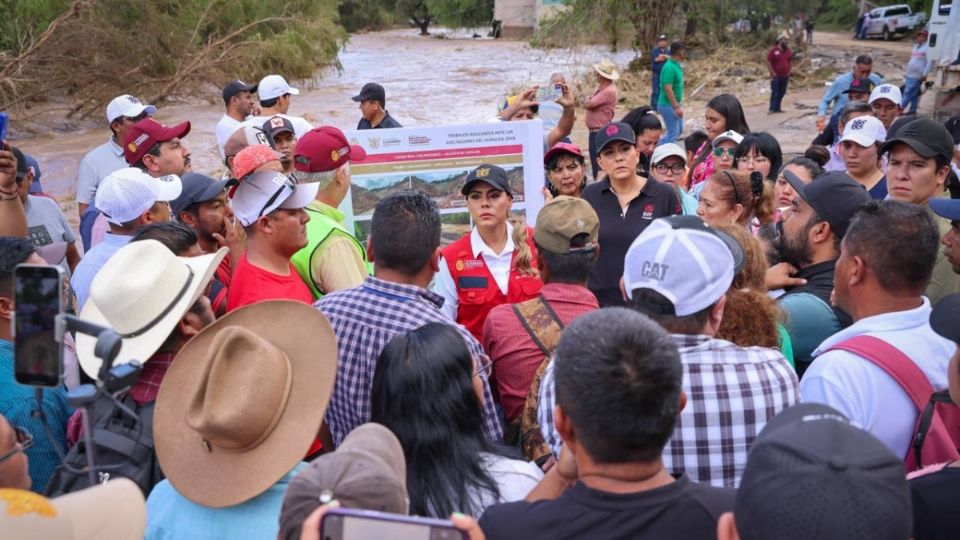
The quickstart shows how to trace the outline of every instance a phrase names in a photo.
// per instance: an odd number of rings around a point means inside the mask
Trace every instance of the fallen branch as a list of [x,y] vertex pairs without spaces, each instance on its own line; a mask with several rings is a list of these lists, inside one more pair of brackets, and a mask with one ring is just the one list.
[[53,20],[41,36],[19,55],[3,67],[0,71],[0,81],[20,72],[28,59],[47,42],[60,26],[67,20],[71,18],[78,17],[84,9],[93,4],[92,0],[77,0],[63,13]]

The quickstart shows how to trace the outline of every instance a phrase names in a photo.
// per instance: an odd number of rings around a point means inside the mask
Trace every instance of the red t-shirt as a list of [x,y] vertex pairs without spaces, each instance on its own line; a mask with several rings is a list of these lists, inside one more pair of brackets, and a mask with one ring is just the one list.
[[289,265],[289,274],[285,276],[276,274],[254,265],[249,262],[246,252],[241,259],[233,273],[228,291],[227,310],[231,311],[242,306],[265,300],[286,299],[300,301],[307,304],[312,304],[314,300],[311,292],[302,280],[293,265]]
[[791,68],[792,51],[788,48],[784,50],[779,47],[779,45],[775,45],[768,53],[767,59],[776,75],[782,77],[789,76]]

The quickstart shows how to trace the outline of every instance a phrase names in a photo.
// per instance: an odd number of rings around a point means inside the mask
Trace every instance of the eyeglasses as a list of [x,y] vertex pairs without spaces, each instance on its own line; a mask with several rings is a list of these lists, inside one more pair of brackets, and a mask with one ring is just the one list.
[[726,148],[718,147],[713,149],[713,155],[718,158],[722,158],[725,153],[731,158],[735,157],[736,148]]
[[17,426],[11,426],[15,433],[17,444],[10,450],[1,456],[0,457],[0,463],[2,463],[16,455],[18,453],[32,447],[33,441],[33,437],[28,431],[21,427]]
[[488,355],[484,354],[476,360],[477,367],[472,376],[481,376],[481,378],[485,377],[489,378],[489,376],[492,370],[492,361]]
[[756,155],[752,157],[745,155],[740,158],[739,161],[741,163],[751,163],[755,165],[761,165],[769,162],[769,159],[767,157],[760,155]]
[[669,172],[675,174],[681,173],[685,169],[684,165],[680,164],[669,165],[665,164],[658,164],[653,167],[658,173],[662,174],[666,174]]

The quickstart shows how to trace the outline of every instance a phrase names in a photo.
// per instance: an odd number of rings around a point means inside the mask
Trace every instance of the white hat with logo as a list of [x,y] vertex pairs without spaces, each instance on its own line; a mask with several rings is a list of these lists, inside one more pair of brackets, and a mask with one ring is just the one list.
[[134,118],[145,112],[150,115],[155,114],[157,110],[155,106],[147,104],[143,104],[139,99],[133,96],[125,94],[114,98],[108,105],[106,109],[106,115],[108,122],[112,122],[118,118],[123,117]]
[[883,143],[886,139],[886,129],[881,121],[877,118],[873,116],[862,116],[849,120],[844,127],[843,134],[840,141],[852,141],[864,147],[870,146],[876,143]]
[[881,84],[872,90],[867,103],[871,104],[880,99],[887,99],[894,103],[896,106],[900,106],[902,102],[902,94],[900,88],[892,84]]
[[319,190],[319,183],[313,183],[297,184],[295,180],[282,173],[271,171],[262,171],[245,176],[232,191],[230,204],[237,219],[244,228],[256,222],[259,217],[264,216],[277,209],[298,209],[306,207],[316,196]]
[[694,314],[712,305],[725,295],[731,284],[735,273],[734,257],[729,246],[716,231],[708,226],[698,216],[678,215],[654,220],[634,241],[627,251],[624,263],[623,285],[628,298],[633,298],[633,292],[638,289],[650,289],[662,295],[674,305],[674,315],[680,317]]
[[97,190],[94,202],[94,206],[103,213],[109,222],[120,225],[134,220],[149,210],[158,201],[173,201],[181,194],[182,184],[179,176],[173,174],[156,178],[150,176],[138,168],[128,167],[113,172],[103,180]]
[[720,143],[728,140],[734,142],[737,146],[742,142],[743,136],[737,132],[732,130],[727,130],[716,137],[712,142],[712,147],[716,148]]
[[263,78],[259,83],[257,88],[260,101],[265,101],[278,98],[285,94],[299,95],[299,89],[290,86],[284,77],[275,74],[271,74]]

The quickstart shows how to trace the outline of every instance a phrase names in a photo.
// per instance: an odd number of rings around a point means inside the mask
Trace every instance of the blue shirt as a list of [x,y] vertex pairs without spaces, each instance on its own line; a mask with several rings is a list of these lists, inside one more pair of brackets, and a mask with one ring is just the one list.
[[71,413],[67,405],[65,391],[61,388],[44,388],[41,402],[41,406],[52,434],[52,441],[46,435],[43,422],[31,415],[37,406],[34,387],[20,384],[16,381],[14,373],[14,344],[5,340],[0,340],[0,412],[11,425],[22,427],[33,436],[33,445],[25,451],[29,461],[29,473],[32,480],[32,490],[42,494],[51,475],[60,462],[58,451],[66,453],[65,433],[66,425]]
[[699,203],[697,198],[689,194],[681,188],[677,187],[677,193],[680,200],[683,215],[697,215],[697,211]]
[[117,251],[132,240],[132,236],[118,235],[107,233],[102,241],[85,254],[76,268],[71,280],[71,285],[77,297],[78,309],[82,309],[89,295],[92,281],[95,276],[104,265]]
[[146,540],[184,539],[201,540],[275,539],[279,529],[279,519],[285,491],[290,482],[307,464],[301,461],[296,467],[264,492],[248,501],[232,506],[220,508],[211,508],[194,503],[177,492],[168,479],[154,486],[146,502],[147,513]]
[[666,60],[659,62],[656,61],[656,58],[662,54],[664,54],[670,57],[670,48],[664,48],[654,47],[651,52],[651,62],[652,70],[654,74],[659,75],[660,72]]
[[[850,86],[854,77],[852,70],[837,77],[820,102],[818,109],[818,116],[825,116],[831,102],[835,100],[834,107],[834,111],[838,111],[849,102],[849,94],[844,93]],[[880,85],[883,81],[881,77],[872,72],[869,78],[875,85]]]

